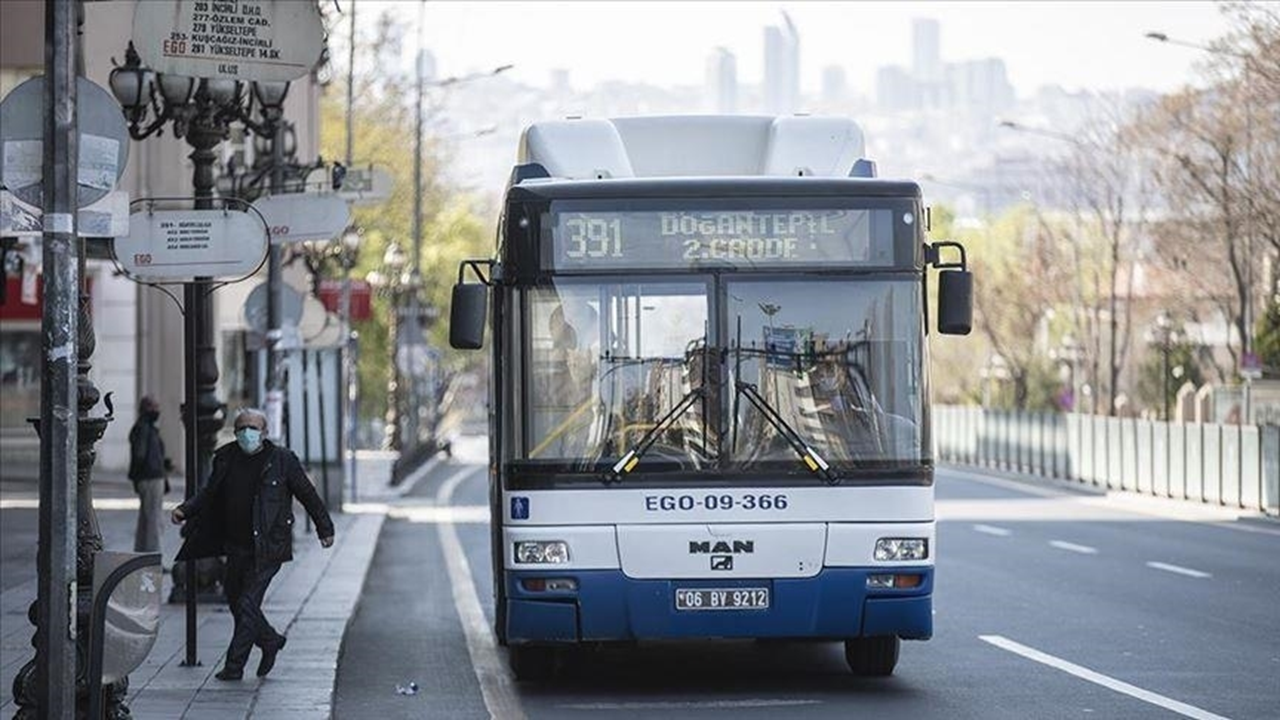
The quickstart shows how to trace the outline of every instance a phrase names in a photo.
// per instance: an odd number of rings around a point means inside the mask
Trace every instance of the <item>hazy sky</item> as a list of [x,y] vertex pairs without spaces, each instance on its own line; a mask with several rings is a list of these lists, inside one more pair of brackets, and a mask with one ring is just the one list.
[[[872,92],[875,68],[889,64],[910,65],[912,17],[933,17],[941,22],[941,55],[944,62],[993,56],[1005,59],[1011,80],[1020,94],[1031,93],[1042,84],[1059,84],[1071,89],[1142,87],[1168,91],[1192,79],[1193,64],[1204,57],[1199,51],[1157,43],[1142,36],[1154,29],[1180,39],[1202,43],[1224,34],[1228,26],[1217,5],[1204,2],[466,2],[431,1],[426,6],[425,42],[435,55],[441,77],[514,63],[513,78],[535,85],[546,85],[552,68],[568,69],[574,88],[585,89],[604,79],[647,81],[660,85],[701,85],[707,53],[720,45],[737,55],[739,83],[756,84],[762,76],[763,26],[779,23],[784,9],[797,25],[801,40],[801,84],[806,91],[817,90],[824,65],[843,65],[855,90]],[[420,10],[415,0],[359,0],[361,25],[389,7],[413,28]]]

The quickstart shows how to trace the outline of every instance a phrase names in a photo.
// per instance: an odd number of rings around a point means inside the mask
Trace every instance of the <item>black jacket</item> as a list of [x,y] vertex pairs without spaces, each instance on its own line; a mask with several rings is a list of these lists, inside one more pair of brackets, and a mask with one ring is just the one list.
[[[297,498],[312,519],[319,537],[331,537],[334,533],[334,526],[329,514],[297,457],[292,451],[265,440],[262,452],[271,453],[264,467],[253,507],[253,523],[256,558],[262,561],[285,562],[292,559],[292,499]],[[221,494],[230,468],[231,453],[241,452],[234,443],[228,443],[215,452],[209,479],[192,498],[179,506],[188,523],[183,533],[186,539],[177,556],[178,561],[223,555],[226,521],[219,516],[222,506]]]
[[129,434],[130,450],[130,459],[128,478],[136,481],[162,478],[166,475],[164,446],[158,429],[154,423],[140,418],[131,429]]

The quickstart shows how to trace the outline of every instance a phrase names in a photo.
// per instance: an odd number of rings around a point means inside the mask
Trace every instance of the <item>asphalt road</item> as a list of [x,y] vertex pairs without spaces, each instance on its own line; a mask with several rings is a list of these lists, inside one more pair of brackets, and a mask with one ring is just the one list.
[[[483,444],[459,444],[458,459],[437,468],[391,510],[340,660],[334,715],[339,718],[684,718],[688,717],[1133,718],[1193,717],[1277,718],[1280,712],[1280,524],[1262,521],[1192,522],[1119,508],[1109,500],[1071,489],[1046,489],[966,472],[938,472],[939,552],[934,639],[904,644],[895,676],[882,680],[859,679],[849,674],[838,643],[680,643],[596,652],[579,659],[561,679],[547,685],[516,683],[506,674],[504,651],[494,648],[487,627],[492,615]],[[418,684],[416,695],[397,694],[396,684]]]

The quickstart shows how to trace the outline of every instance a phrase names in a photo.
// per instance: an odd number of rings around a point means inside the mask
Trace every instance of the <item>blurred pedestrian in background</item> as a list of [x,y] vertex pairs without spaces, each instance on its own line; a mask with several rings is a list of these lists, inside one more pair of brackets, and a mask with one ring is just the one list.
[[159,552],[163,506],[163,497],[168,488],[167,473],[171,468],[157,424],[160,414],[159,403],[151,396],[145,396],[140,400],[139,415],[129,434],[130,460],[128,475],[140,500],[140,504],[135,533],[134,552]]

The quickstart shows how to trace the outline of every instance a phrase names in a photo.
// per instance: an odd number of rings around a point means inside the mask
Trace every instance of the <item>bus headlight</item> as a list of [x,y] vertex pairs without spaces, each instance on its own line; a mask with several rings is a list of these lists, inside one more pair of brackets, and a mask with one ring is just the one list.
[[520,541],[515,544],[515,558],[517,563],[526,564],[561,564],[569,562],[569,554],[567,542],[556,540],[554,541]]
[[928,541],[924,538],[881,538],[876,541],[873,558],[877,561],[913,561],[924,560],[928,558]]

